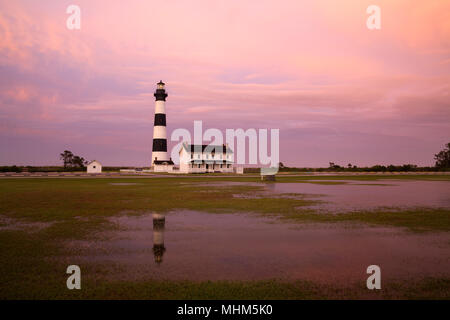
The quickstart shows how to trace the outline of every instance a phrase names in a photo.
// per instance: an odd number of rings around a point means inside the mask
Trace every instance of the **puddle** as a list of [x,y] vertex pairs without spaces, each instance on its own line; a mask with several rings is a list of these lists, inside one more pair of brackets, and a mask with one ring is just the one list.
[[[328,212],[343,212],[363,210],[372,210],[390,208],[414,208],[421,207],[444,208],[450,208],[450,182],[446,181],[426,181],[378,180],[372,183],[371,182],[347,180],[322,180],[318,181],[293,183],[261,183],[229,182],[202,184],[216,187],[239,186],[247,185],[263,187],[263,192],[248,194],[236,194],[235,197],[251,198],[272,197],[285,197],[301,199],[319,200],[316,204],[308,207]],[[337,182],[340,184],[321,184],[316,182]]]
[[383,279],[431,276],[450,276],[450,237],[449,233],[413,234],[390,228],[374,228],[336,224],[332,225],[322,224],[291,225],[273,219],[244,214],[212,214],[193,211],[180,211],[164,215],[123,216],[110,219],[121,229],[104,234],[106,240],[89,242],[78,241],[70,243],[70,247],[81,249],[73,259],[78,263],[100,264],[104,266],[111,266],[111,271],[103,276],[117,279],[221,280],[300,279],[329,282],[366,281],[366,270],[369,265],[375,264],[381,267]]
[[286,193],[321,194],[326,196],[320,200],[326,201],[312,207],[328,211],[339,212],[362,210],[373,210],[379,208],[391,207],[400,208],[430,207],[441,208],[450,208],[450,183],[446,181],[402,181],[398,180],[394,183],[390,181],[383,181],[379,180],[372,184],[363,182],[357,183],[353,181],[347,181],[347,184],[331,185],[304,183],[276,183],[265,186],[265,191],[271,194]]

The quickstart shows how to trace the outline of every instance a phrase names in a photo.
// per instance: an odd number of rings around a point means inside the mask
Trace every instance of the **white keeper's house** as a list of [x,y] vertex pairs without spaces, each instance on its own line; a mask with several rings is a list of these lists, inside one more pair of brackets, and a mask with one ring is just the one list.
[[207,173],[209,172],[232,173],[234,165],[233,160],[233,151],[226,145],[195,145],[184,142],[179,152],[180,166],[180,173]]

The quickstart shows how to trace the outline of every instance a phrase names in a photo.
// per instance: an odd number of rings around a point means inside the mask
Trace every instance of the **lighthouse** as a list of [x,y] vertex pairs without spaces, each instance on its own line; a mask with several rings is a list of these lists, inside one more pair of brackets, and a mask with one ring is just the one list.
[[157,88],[154,94],[155,100],[155,105],[154,126],[153,135],[152,158],[152,164],[154,171],[163,172],[172,172],[174,164],[167,154],[167,142],[166,123],[165,102],[168,95],[165,90],[165,83],[161,81],[157,83]]

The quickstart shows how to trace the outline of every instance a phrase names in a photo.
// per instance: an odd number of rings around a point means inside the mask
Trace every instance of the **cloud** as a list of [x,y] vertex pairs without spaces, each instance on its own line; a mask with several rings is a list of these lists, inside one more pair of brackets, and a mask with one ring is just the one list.
[[[366,9],[370,1],[351,0],[342,2],[323,0],[311,2],[285,1],[281,6],[274,1],[262,0],[257,3],[237,1],[217,2],[201,0],[194,7],[190,1],[165,2],[149,1],[129,1],[126,5],[120,2],[80,0],[83,29],[71,32],[65,28],[66,10],[64,2],[22,0],[0,4],[0,137],[1,156],[0,164],[34,162],[35,153],[26,151],[31,142],[47,146],[49,151],[75,144],[86,158],[104,158],[112,164],[149,164],[154,104],[153,90],[156,82],[162,79],[166,82],[169,95],[167,102],[168,129],[191,128],[193,120],[203,120],[205,127],[232,128],[279,128],[282,139],[282,155],[290,165],[312,165],[329,161],[348,161],[369,164],[393,160],[431,164],[433,155],[448,139],[450,111],[449,106],[450,3],[434,0],[417,2],[380,0],[383,29],[371,32],[365,27]],[[53,153],[40,158],[44,162],[55,162]]]

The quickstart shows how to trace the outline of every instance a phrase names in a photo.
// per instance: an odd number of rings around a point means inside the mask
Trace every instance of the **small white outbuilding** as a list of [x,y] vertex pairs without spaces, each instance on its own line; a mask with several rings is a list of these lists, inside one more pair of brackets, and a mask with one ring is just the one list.
[[89,162],[87,166],[87,173],[101,173],[102,171],[102,167],[101,163],[96,160],[92,160],[94,161]]

